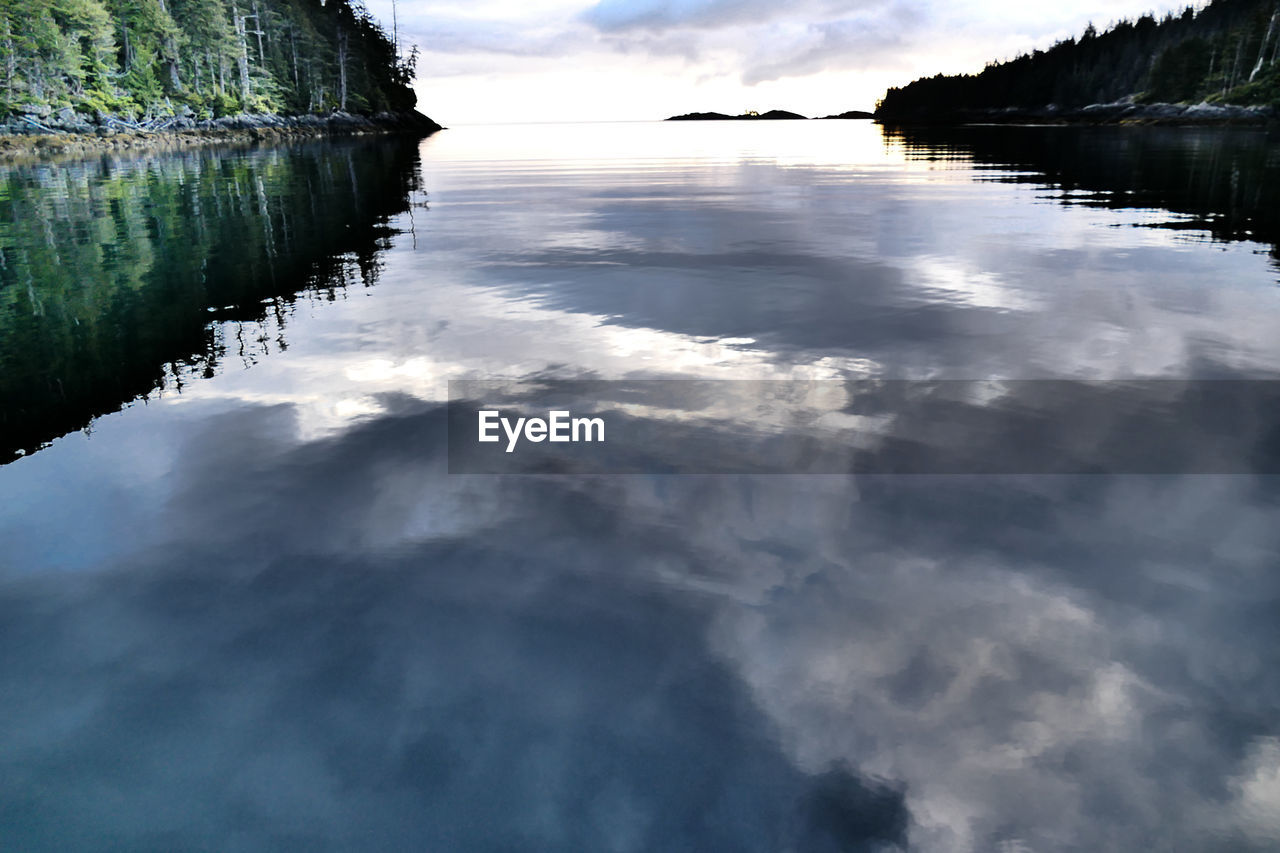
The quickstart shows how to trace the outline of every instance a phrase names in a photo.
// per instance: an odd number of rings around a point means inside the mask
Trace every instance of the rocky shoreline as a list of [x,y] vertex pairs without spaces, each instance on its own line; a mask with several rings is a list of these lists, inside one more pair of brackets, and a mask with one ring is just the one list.
[[141,123],[114,116],[98,116],[92,120],[69,109],[46,115],[26,115],[12,117],[0,123],[0,162],[63,155],[78,156],[109,152],[174,150],[212,144],[241,144],[327,136],[391,133],[415,133],[425,136],[445,128],[421,113],[381,113],[368,116],[338,112],[323,116],[240,115],[204,120],[178,116]]
[[1098,125],[1230,126],[1259,127],[1280,123],[1280,110],[1266,106],[1243,106],[1202,103],[1192,105],[1167,103],[1139,104],[1127,100],[1105,104],[1095,104],[1073,109],[1061,109],[1054,105],[1033,109],[1013,107],[998,109],[968,110],[935,110],[894,113],[877,112],[874,119],[883,124],[1031,123]]

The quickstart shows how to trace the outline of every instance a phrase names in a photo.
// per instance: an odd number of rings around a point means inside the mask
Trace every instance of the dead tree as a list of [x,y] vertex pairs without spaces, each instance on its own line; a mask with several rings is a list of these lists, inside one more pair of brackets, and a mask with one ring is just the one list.
[[1264,65],[1267,54],[1267,49],[1271,40],[1277,25],[1277,21],[1280,20],[1280,8],[1272,16],[1262,42],[1256,62],[1249,76],[1249,82],[1252,82]]

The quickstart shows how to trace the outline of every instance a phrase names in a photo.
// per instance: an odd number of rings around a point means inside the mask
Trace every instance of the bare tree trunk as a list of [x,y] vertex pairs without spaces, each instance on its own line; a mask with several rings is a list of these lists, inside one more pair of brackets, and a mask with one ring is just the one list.
[[1257,60],[1249,76],[1249,82],[1252,82],[1256,76],[1263,68],[1268,46],[1280,17],[1280,10],[1272,15],[1261,46],[1259,52]]
[[181,90],[181,82],[179,70],[179,60],[180,54],[175,40],[169,40],[166,46],[167,55],[164,60],[168,73],[171,86],[174,91]]
[[16,57],[9,20],[5,18],[3,32],[4,36],[6,83],[6,101],[11,104],[13,100],[13,83],[16,72]]
[[1226,85],[1224,87],[1224,93],[1234,87],[1239,71],[1239,67],[1243,45],[1244,37],[1243,34],[1237,43],[1237,48],[1234,61],[1228,76]]
[[238,7],[233,1],[232,8],[236,31],[239,37],[239,47],[237,59],[239,69],[242,107],[248,111],[251,95],[251,85],[249,73],[247,41],[246,36],[246,18],[239,16]]
[[123,37],[124,63],[124,69],[127,73],[131,68],[132,52],[129,37],[129,33],[127,21],[121,16],[121,25]]
[[299,79],[298,60],[296,41],[296,34],[294,26],[290,23],[289,33],[292,58],[292,63],[293,79],[295,87],[295,93],[300,94],[301,92]]
[[[176,36],[170,35],[165,38],[164,46],[164,63],[167,69],[172,88],[176,91],[181,88],[181,83],[179,69],[179,64],[181,60],[181,54]],[[157,0],[160,10],[167,15],[168,11],[165,0]]]
[[346,112],[348,90],[347,71],[348,36],[344,27],[339,23],[338,36],[339,87],[339,101],[341,110]]
[[264,32],[258,4],[255,0],[253,8],[254,13],[253,16],[255,20],[255,28],[254,33],[257,37],[259,52],[260,63],[265,63],[265,56],[263,40]]
[[[1275,63],[1280,57],[1280,37],[1275,40],[1272,50],[1270,62]],[[1280,7],[1278,7],[1278,11],[1280,11]]]

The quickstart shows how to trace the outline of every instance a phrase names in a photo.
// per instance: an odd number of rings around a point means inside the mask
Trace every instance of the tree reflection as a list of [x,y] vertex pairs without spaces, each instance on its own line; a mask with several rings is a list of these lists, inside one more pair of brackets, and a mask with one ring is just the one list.
[[270,352],[287,348],[285,326],[299,299],[334,301],[352,284],[374,285],[380,269],[379,254],[393,234],[388,218],[407,210],[418,182],[416,141],[383,139],[375,142],[320,143],[257,151],[202,150],[148,158],[26,165],[0,170],[0,456],[2,463],[159,389],[181,387],[187,376],[214,376],[228,358],[249,365]]

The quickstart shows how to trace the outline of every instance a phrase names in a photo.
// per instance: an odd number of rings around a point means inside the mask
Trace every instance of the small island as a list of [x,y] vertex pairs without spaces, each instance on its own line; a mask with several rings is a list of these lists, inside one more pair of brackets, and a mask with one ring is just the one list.
[[761,114],[755,111],[748,111],[736,116],[715,112],[697,112],[668,117],[666,121],[714,121],[737,120],[807,120],[807,117],[793,112],[774,109]]
[[[775,109],[762,113],[748,111],[738,115],[732,115],[716,112],[696,112],[668,117],[665,121],[713,121],[746,120],[810,120],[806,116],[790,111]],[[851,110],[842,113],[819,117],[822,119],[871,119],[875,116],[872,112],[857,110]]]

